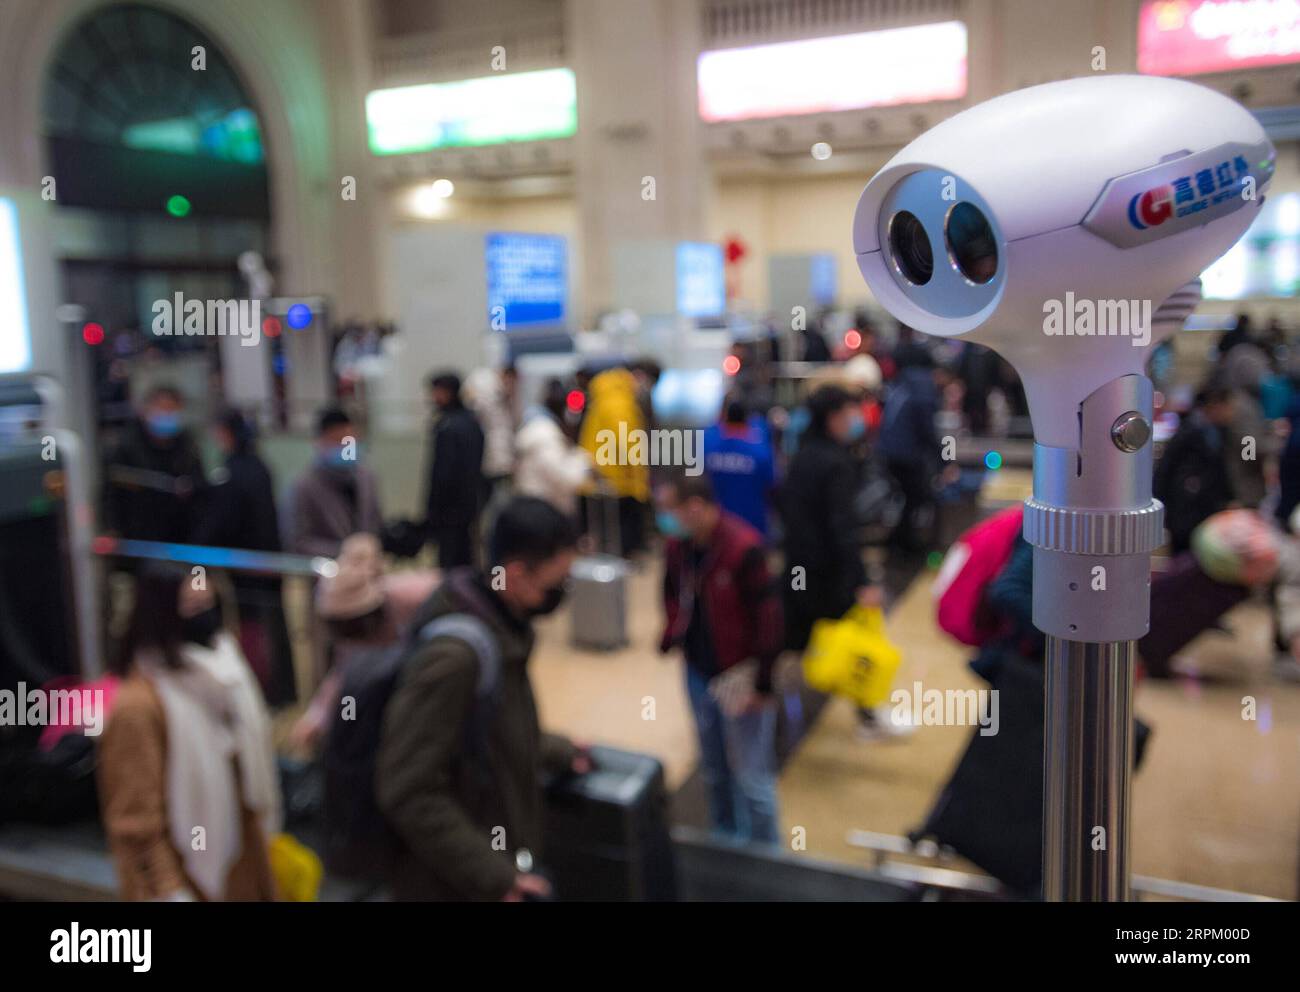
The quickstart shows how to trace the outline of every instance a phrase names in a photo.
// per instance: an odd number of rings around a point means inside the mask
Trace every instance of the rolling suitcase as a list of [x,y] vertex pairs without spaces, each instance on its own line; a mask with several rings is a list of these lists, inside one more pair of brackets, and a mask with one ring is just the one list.
[[[629,564],[610,548],[618,548],[619,530],[617,522],[618,502],[612,497],[598,496],[587,500],[590,513],[600,503],[606,507],[606,521],[598,539],[597,553],[586,555],[575,561],[571,571],[571,643],[574,647],[602,651],[614,650],[627,646],[626,587]],[[594,535],[598,532],[593,528],[589,531]]]
[[1229,610],[1247,598],[1250,592],[1246,587],[1219,582],[1204,573],[1192,552],[1184,552],[1171,559],[1167,571],[1152,577],[1151,590],[1150,630],[1137,644],[1147,675],[1157,678],[1169,678],[1171,658],[1204,630],[1218,627],[1220,618]]
[[[1044,722],[1045,676],[1042,663],[1010,653],[1003,654],[990,683],[998,693],[998,732],[985,736],[975,727],[966,750],[922,828],[909,835],[913,842],[929,837],[957,852],[1024,897],[1035,898],[1041,894],[1043,838]],[[1134,768],[1140,767],[1152,729],[1141,720],[1134,719]]]
[[1041,664],[1007,653],[1000,662],[992,689],[999,691],[999,732],[985,736],[976,727],[966,750],[922,828],[911,836],[916,840],[929,836],[946,845],[1019,893],[1035,897],[1041,888],[1044,729],[1043,724],[1044,674]]
[[676,879],[668,821],[668,797],[661,763],[653,757],[606,747],[591,748],[594,770],[586,774],[565,776],[549,784],[546,792],[544,869],[554,882],[556,898],[562,901],[673,901],[676,896]]

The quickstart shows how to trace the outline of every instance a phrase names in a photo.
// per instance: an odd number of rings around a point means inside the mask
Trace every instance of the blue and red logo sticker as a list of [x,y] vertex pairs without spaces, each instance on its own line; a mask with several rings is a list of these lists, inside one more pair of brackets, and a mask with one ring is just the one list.
[[1275,149],[1266,139],[1254,143],[1230,142],[1193,154],[1187,153],[1169,157],[1149,167],[1109,179],[1083,221],[1084,228],[1119,248],[1131,248],[1193,229],[1240,210],[1261,205],[1275,167]]
[[1238,155],[1211,168],[1206,168],[1134,195],[1128,204],[1128,218],[1131,225],[1138,230],[1144,230],[1164,223],[1173,217],[1187,217],[1239,195],[1251,170],[1244,156]]

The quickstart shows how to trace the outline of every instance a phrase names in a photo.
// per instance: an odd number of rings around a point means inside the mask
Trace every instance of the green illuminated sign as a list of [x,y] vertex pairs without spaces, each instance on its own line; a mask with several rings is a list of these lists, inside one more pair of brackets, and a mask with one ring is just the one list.
[[387,155],[422,152],[439,148],[472,146],[567,137],[575,134],[577,121],[575,76],[569,68],[556,68],[443,83],[418,85],[372,91],[367,95],[366,108],[370,148],[374,154]]

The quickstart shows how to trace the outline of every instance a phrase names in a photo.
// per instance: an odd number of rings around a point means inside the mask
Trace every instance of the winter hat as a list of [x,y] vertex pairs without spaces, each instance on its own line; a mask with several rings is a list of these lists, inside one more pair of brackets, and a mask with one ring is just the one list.
[[1249,586],[1265,584],[1274,578],[1278,564],[1278,534],[1260,514],[1250,509],[1231,509],[1214,514],[1199,525],[1192,533],[1191,548],[1202,570],[1213,579],[1223,583]]
[[882,383],[882,375],[879,365],[874,358],[866,354],[858,354],[849,359],[844,365],[843,376],[850,384],[858,388],[873,391],[878,390]]
[[382,579],[384,569],[379,539],[371,533],[358,533],[350,536],[343,543],[336,562],[337,572],[334,576],[322,579],[318,587],[316,601],[319,615],[325,620],[348,620],[358,618],[374,611],[384,605],[385,595]]

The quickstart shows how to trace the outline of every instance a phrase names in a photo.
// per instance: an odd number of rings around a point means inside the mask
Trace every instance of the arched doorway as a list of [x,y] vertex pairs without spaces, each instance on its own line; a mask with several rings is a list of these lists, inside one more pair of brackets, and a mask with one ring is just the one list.
[[98,400],[98,423],[110,431],[129,414],[127,382],[164,354],[169,358],[167,375],[194,398],[207,397],[209,370],[220,370],[220,343],[211,337],[158,334],[153,330],[158,301],[240,299],[247,294],[236,261],[244,251],[269,253],[270,199],[260,114],[230,61],[207,33],[171,11],[135,2],[100,7],[78,20],[63,34],[49,63],[44,83],[42,122],[56,207],[52,238],[61,273],[62,299],[81,308],[80,322],[97,325],[84,345],[79,333],[69,334],[71,345],[90,354],[88,375]]

